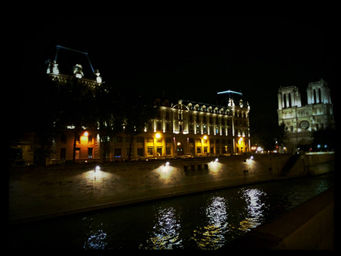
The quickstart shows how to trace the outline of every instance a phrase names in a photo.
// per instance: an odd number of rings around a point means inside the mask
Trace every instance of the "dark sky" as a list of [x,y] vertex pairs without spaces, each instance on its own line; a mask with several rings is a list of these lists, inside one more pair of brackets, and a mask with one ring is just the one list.
[[[334,39],[336,32],[333,21],[314,17],[295,18],[289,17],[136,17],[85,17],[56,17],[28,19],[21,24],[22,38],[19,44],[23,52],[21,76],[27,86],[27,78],[33,82],[28,85],[34,90],[34,81],[42,69],[46,69],[45,61],[49,58],[54,58],[57,44],[88,52],[94,67],[99,69],[105,81],[118,89],[135,90],[153,95],[195,100],[214,104],[217,91],[230,89],[243,92],[246,99],[250,102],[252,122],[258,122],[260,126],[277,119],[277,91],[279,86],[298,85],[303,95],[309,82],[325,79],[334,93],[337,82],[334,65],[336,61]],[[59,56],[60,67],[64,60]]]

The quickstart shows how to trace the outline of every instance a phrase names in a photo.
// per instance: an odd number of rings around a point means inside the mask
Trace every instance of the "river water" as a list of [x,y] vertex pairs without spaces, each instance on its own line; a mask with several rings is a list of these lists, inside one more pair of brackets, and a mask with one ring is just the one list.
[[9,244],[10,248],[31,249],[71,249],[90,250],[135,249],[145,250],[162,249],[196,249],[213,250],[228,246],[230,242],[248,232],[254,228],[269,221],[277,216],[326,190],[333,185],[333,175],[329,174],[315,177],[302,178],[257,184],[208,192],[133,205],[57,218],[49,220],[10,227],[9,234]]

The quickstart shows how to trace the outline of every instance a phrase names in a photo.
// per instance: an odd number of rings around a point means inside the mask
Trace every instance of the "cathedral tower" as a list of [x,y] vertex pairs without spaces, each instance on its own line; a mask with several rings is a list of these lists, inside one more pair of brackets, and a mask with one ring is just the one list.
[[295,107],[301,107],[301,96],[297,87],[295,86],[289,86],[287,87],[280,87],[278,93],[278,109],[282,110],[280,109]]
[[320,81],[314,82],[309,83],[307,90],[307,100],[308,104],[322,104],[320,103],[327,104],[332,104],[330,95],[330,91],[328,87],[327,88],[327,84],[322,78]]

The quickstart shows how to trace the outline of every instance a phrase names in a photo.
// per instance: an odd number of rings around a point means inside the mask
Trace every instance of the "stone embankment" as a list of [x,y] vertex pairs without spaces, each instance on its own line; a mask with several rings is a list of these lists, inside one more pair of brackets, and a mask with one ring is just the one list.
[[334,190],[330,189],[285,213],[271,222],[260,226],[256,228],[241,238],[235,241],[230,248],[241,250],[270,250],[319,250],[332,251],[335,249],[334,238],[335,231],[334,214]]
[[[293,160],[290,155],[273,155],[235,156],[218,158],[184,159],[155,161],[99,164],[100,165],[50,167],[46,169],[37,169],[27,168],[11,170],[9,186],[9,216],[10,222],[18,223],[33,220],[38,220],[51,217],[123,205],[211,190],[241,185],[308,175],[314,175],[332,171],[334,167],[334,153],[300,155]],[[292,161],[289,170],[283,170],[288,161]]]

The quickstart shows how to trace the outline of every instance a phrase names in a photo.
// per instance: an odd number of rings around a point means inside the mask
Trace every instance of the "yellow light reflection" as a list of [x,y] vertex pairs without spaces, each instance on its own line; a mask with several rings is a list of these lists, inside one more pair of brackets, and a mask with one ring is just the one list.
[[243,193],[243,197],[244,197],[247,204],[247,213],[248,217],[247,217],[243,220],[240,222],[240,226],[238,229],[245,232],[262,224],[264,215],[264,209],[265,205],[263,201],[262,202],[262,197],[266,195],[267,194],[263,191],[258,189],[246,189]]
[[167,184],[172,182],[176,182],[179,178],[180,180],[179,172],[177,172],[177,168],[171,166],[169,162],[166,162],[166,163],[153,170],[153,172],[158,174],[159,175],[159,179],[162,183]]
[[210,162],[209,161],[208,166],[210,173],[216,175],[220,173],[223,169],[223,165],[217,161],[215,160]]
[[[181,224],[177,216],[175,208],[172,207],[164,208],[161,207],[157,213],[157,218],[154,226],[153,227],[153,231],[150,238],[147,240],[146,249],[170,249],[181,248],[183,247],[182,243],[182,239],[180,237]],[[143,245],[140,245],[140,249],[144,247]]]
[[228,222],[227,221],[227,212],[225,199],[222,197],[214,197],[211,202],[206,209],[206,213],[208,220],[208,225],[204,226],[198,228],[193,231],[193,239],[197,244],[200,249],[213,249],[213,250],[221,248],[225,242],[225,237],[224,235],[227,231]]
[[172,173],[172,169],[173,169],[171,166],[167,165],[161,165],[163,166],[159,167],[159,170],[160,178],[165,180],[169,179]]
[[260,224],[253,218],[246,218],[240,222],[239,225],[241,225],[237,228],[241,231],[245,231],[243,232],[249,231],[253,228],[257,227]]
[[252,166],[254,162],[255,161],[249,158],[245,160],[247,161],[246,162],[248,166]]
[[111,173],[102,171],[101,167],[97,165],[96,167],[82,174],[82,177],[87,180],[90,181],[99,181],[97,182],[103,181],[103,180],[112,178],[112,174]]

